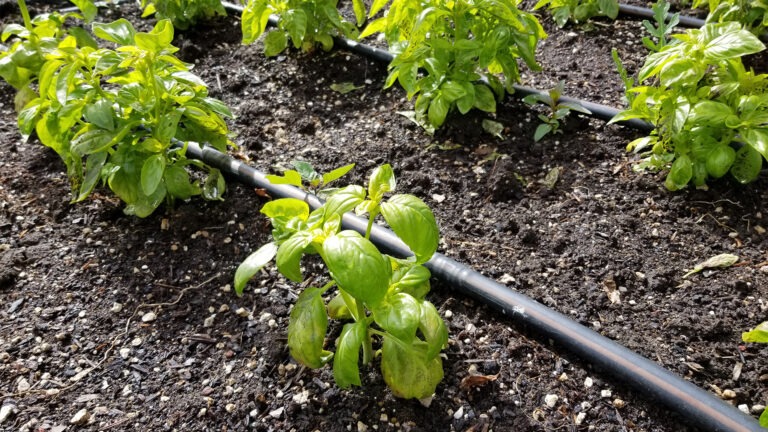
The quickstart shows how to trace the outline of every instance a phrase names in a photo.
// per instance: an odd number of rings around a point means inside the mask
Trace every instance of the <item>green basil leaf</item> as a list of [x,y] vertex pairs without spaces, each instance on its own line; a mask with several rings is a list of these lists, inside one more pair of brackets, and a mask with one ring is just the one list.
[[248,1],[241,16],[241,28],[243,36],[242,43],[245,44],[252,44],[264,31],[267,24],[267,20],[262,18],[269,16],[268,2],[264,1]]
[[345,324],[338,340],[333,366],[333,372],[335,381],[338,386],[343,389],[348,388],[352,385],[361,386],[360,374],[358,365],[361,348],[367,334],[367,327],[365,321]]
[[140,32],[135,34],[134,37],[136,46],[144,50],[149,51],[154,53],[158,53],[170,47],[174,36],[173,26],[169,20],[164,19],[157,22],[157,23],[151,32],[147,33]]
[[709,100],[704,100],[696,103],[690,113],[690,120],[698,126],[719,126],[724,125],[725,118],[734,114],[733,109],[728,105],[720,102]]
[[265,175],[266,179],[270,181],[270,183],[275,184],[289,184],[298,187],[302,187],[302,178],[299,172],[292,170],[285,170],[282,176],[272,175]]
[[396,188],[396,179],[392,167],[388,163],[375,168],[369,179],[368,190],[368,198],[375,202],[380,202],[385,193],[394,192]]
[[667,176],[665,184],[669,190],[675,191],[683,188],[688,184],[692,177],[693,173],[693,165],[689,155],[679,155],[672,165],[669,173]]
[[321,295],[323,291],[315,287],[309,287],[300,294],[290,314],[288,330],[288,344],[291,354],[295,360],[304,365],[313,368],[320,368],[331,359],[333,354],[323,349],[324,341],[328,325],[328,320]]
[[551,124],[543,123],[538,125],[536,131],[535,129],[534,137],[534,141],[537,142],[540,140],[545,136],[552,131],[553,128]]
[[418,299],[423,299],[425,295],[429,292],[430,288],[429,280],[431,276],[430,271],[422,265],[411,265],[400,267],[393,271],[392,278],[389,285],[397,292],[405,292]]
[[762,168],[763,158],[759,152],[749,145],[746,145],[737,151],[735,159],[730,171],[736,180],[744,184],[751,182],[757,179]]
[[395,335],[399,339],[406,342],[410,342],[415,336],[416,329],[418,328],[421,316],[421,308],[418,301],[413,297],[406,293],[397,293],[386,298],[372,309],[373,316],[377,324],[391,334]]
[[99,38],[122,45],[133,45],[136,32],[132,24],[125,19],[121,18],[111,23],[94,23],[92,27],[94,34]]
[[79,202],[85,199],[92,191],[101,176],[101,171],[107,159],[108,152],[100,152],[91,155],[87,158],[84,179],[80,187],[78,196],[73,202]]
[[423,263],[429,260],[438,248],[439,231],[433,214],[429,207],[418,197],[407,194],[393,195],[388,201],[381,203],[381,212],[388,224],[403,242],[413,251],[418,263]]
[[341,216],[345,213],[353,209],[365,199],[365,189],[358,185],[349,185],[332,193],[327,199],[324,206],[325,210],[326,219],[335,214]]
[[241,296],[248,281],[275,257],[279,248],[275,243],[271,242],[264,245],[247,257],[237,268],[234,278],[234,288],[237,295]]
[[204,183],[202,191],[203,197],[208,200],[223,200],[223,195],[226,190],[226,185],[225,178],[218,169],[211,169]]
[[362,237],[359,233],[352,231],[343,231],[338,234],[327,238],[322,246],[322,257],[328,267],[332,277],[342,289],[358,300],[374,305],[381,301],[387,292],[391,269],[389,262],[370,241]]
[[280,30],[273,30],[268,33],[264,39],[264,53],[267,57],[271,57],[276,56],[287,48],[287,40],[286,36],[284,32]]
[[309,205],[305,202],[301,200],[293,198],[281,198],[267,203],[262,207],[260,212],[271,219],[281,218],[290,219],[296,218],[305,221],[309,218]]
[[431,125],[436,128],[440,127],[444,122],[447,116],[451,106],[451,103],[446,96],[445,97],[441,91],[430,102],[427,116]]
[[98,99],[98,100],[87,105],[85,107],[83,111],[86,121],[92,123],[98,127],[110,131],[114,131],[115,126],[114,123],[115,114],[112,106],[112,102],[107,99]]
[[338,293],[332,300],[328,302],[327,307],[329,317],[333,319],[339,320],[343,320],[352,319],[353,316],[346,303],[342,294]]
[[496,112],[496,100],[494,95],[492,91],[487,86],[480,84],[474,85],[475,93],[474,107],[486,112]]
[[322,179],[323,185],[327,185],[332,182],[340,178],[345,175],[355,167],[354,163],[347,165],[335,169],[329,172],[322,175]]
[[104,151],[110,147],[115,136],[115,134],[107,130],[96,129],[87,131],[74,138],[71,144],[71,152],[79,156],[82,156]]
[[182,199],[182,200],[190,198],[192,196],[200,194],[200,187],[190,181],[189,173],[182,167],[178,166],[168,166],[165,171],[164,178],[168,194],[172,197]]
[[293,235],[281,243],[278,250],[276,259],[278,270],[287,278],[297,283],[303,281],[303,276],[300,267],[300,261],[306,249],[313,241],[313,236],[308,232],[298,232]]
[[153,130],[152,133],[155,138],[166,146],[170,146],[171,139],[175,137],[178,125],[182,115],[182,110],[175,109],[165,113],[159,120],[156,126]]
[[753,34],[747,30],[743,29],[733,32],[728,32],[719,36],[708,43],[704,49],[703,53],[706,58],[716,61],[720,61],[756,53],[765,49],[765,45]]
[[426,300],[421,303],[421,314],[419,324],[419,329],[424,337],[428,347],[426,355],[427,359],[431,359],[439,355],[440,352],[447,343],[449,337],[447,328],[435,306]]
[[762,155],[763,157],[768,159],[768,129],[747,129],[742,131],[741,130],[742,139],[749,145]]
[[281,15],[281,23],[283,28],[288,31],[288,32],[295,48],[300,48],[304,40],[307,29],[308,18],[305,12],[300,9],[291,9]]
[[143,192],[147,195],[153,194],[162,181],[166,164],[165,155],[161,154],[156,154],[147,158],[142,166],[141,175],[141,185]]
[[618,15],[619,11],[619,5],[617,0],[598,0],[598,6],[602,14],[612,19],[616,19]]
[[763,322],[748,332],[742,333],[742,340],[745,342],[768,343],[768,321]]
[[714,178],[720,178],[728,172],[736,158],[736,151],[728,145],[719,145],[709,152],[705,164],[707,174]]
[[390,336],[384,338],[381,354],[381,367],[383,378],[396,397],[423,399],[433,395],[437,386],[443,377],[442,361],[439,355],[429,359],[427,355],[428,348],[426,343],[416,340],[412,344],[408,344],[394,337]]

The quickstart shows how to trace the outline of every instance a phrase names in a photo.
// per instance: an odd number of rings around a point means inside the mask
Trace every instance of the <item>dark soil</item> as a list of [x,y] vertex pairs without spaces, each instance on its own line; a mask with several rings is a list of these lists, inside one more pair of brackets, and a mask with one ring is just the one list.
[[[692,428],[662,407],[546,341],[540,342],[509,319],[435,281],[429,298],[446,318],[451,336],[444,358],[445,377],[428,409],[416,401],[397,399],[388,391],[377,368],[363,368],[364,389],[338,390],[329,367],[312,371],[295,365],[285,345],[288,313],[300,289],[271,270],[251,283],[240,299],[230,288],[235,266],[269,237],[269,225],[257,211],[266,199],[231,181],[224,203],[194,199],[144,219],[124,216],[119,202],[104,188],[82,204],[72,205],[63,163],[34,139],[23,143],[16,128],[12,89],[3,83],[0,87],[0,294],[0,396],[8,416],[0,424],[2,431],[125,430],[402,431],[437,430],[478,431],[686,431]],[[511,98],[496,113],[455,117],[433,138],[396,112],[413,109],[400,90],[382,91],[386,67],[344,52],[290,53],[266,60],[259,45],[241,47],[238,18],[228,17],[176,36],[181,55],[210,85],[212,95],[229,103],[238,118],[230,123],[241,157],[271,173],[295,158],[308,161],[323,171],[351,162],[358,164],[349,180],[362,183],[372,168],[387,161],[396,168],[400,190],[423,197],[434,210],[443,234],[440,251],[610,337],[756,416],[768,398],[766,348],[741,343],[741,333],[766,319],[768,283],[766,177],[744,187],[729,179],[711,183],[709,190],[665,191],[662,174],[632,172],[633,157],[622,149],[638,132],[584,118],[573,118],[564,133],[533,143],[537,112]],[[642,65],[641,26],[638,21],[599,21],[588,31],[578,27],[555,28],[548,17],[541,17],[550,35],[538,53],[545,72],[526,74],[525,84],[545,89],[564,79],[567,94],[619,107],[622,89],[609,54],[616,46],[632,72]],[[731,268],[682,277],[694,265],[722,252],[740,255],[740,263]],[[484,386],[465,388],[460,382],[472,372],[498,377]],[[503,139],[488,135],[480,125],[488,117],[504,124]],[[363,88],[344,95],[332,91],[331,83],[351,82]],[[561,171],[554,188],[542,182],[554,167]],[[3,24],[20,19],[11,8],[4,8]],[[69,424],[83,408],[89,418],[80,425]],[[105,21],[130,12],[108,12]]]

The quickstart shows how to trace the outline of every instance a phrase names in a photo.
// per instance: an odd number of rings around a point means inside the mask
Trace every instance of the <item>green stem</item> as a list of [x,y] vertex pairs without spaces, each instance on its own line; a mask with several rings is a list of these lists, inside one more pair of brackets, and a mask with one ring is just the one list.
[[31,32],[33,31],[33,29],[30,16],[27,8],[25,0],[17,0],[24,22],[25,28]]
[[333,280],[331,280],[325,284],[320,290],[321,290],[321,295],[325,294],[325,292],[334,286],[335,286],[336,282]]
[[365,237],[366,239],[370,239],[370,236],[374,220],[379,213],[378,204],[375,211],[374,209],[369,215],[368,223],[367,225]]
[[[370,333],[370,328],[366,326],[365,330],[365,334],[363,338],[363,363],[368,364],[372,362],[373,358],[373,354],[372,343]],[[357,306],[357,313],[361,320],[366,320],[366,312],[362,302],[356,302]]]

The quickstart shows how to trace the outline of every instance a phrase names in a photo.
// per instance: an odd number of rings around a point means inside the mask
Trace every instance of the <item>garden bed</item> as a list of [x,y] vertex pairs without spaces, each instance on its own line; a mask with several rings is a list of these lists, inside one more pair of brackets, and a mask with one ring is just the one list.
[[[125,216],[115,197],[101,189],[83,204],[70,205],[69,184],[59,158],[34,140],[22,143],[15,123],[12,88],[0,85],[0,234],[0,377],[3,405],[16,407],[0,428],[14,430],[63,429],[84,408],[89,416],[82,429],[139,430],[517,430],[683,431],[691,428],[649,400],[515,325],[514,321],[435,283],[429,297],[449,324],[450,340],[444,359],[445,378],[429,407],[392,397],[376,369],[363,369],[364,389],[340,390],[334,386],[330,367],[314,371],[295,366],[285,344],[288,313],[299,289],[272,271],[250,284],[242,298],[236,297],[230,287],[235,266],[269,237],[269,223],[257,213],[266,198],[231,181],[224,202],[192,200],[144,219]],[[373,167],[388,161],[396,168],[400,190],[420,196],[434,209],[443,236],[440,251],[594,329],[733,403],[757,411],[767,401],[765,348],[740,343],[742,333],[765,319],[768,271],[766,251],[766,178],[744,187],[729,179],[713,182],[708,190],[665,191],[662,175],[635,173],[624,147],[637,132],[586,118],[572,118],[563,134],[534,143],[535,111],[510,97],[493,118],[505,126],[502,140],[482,131],[483,113],[453,118],[432,138],[397,112],[413,109],[400,90],[381,92],[386,67],[345,52],[288,53],[268,60],[259,45],[241,47],[238,18],[230,17],[176,35],[180,54],[238,116],[230,124],[239,157],[268,172],[295,159],[307,160],[322,171],[355,162],[350,179],[361,183]],[[545,89],[564,79],[568,95],[619,107],[622,89],[609,53],[616,46],[631,73],[642,64],[639,21],[598,22],[590,32],[573,26],[558,30],[545,15],[541,18],[549,35],[538,54],[544,73],[526,73],[523,84]],[[682,278],[688,268],[718,253],[735,253],[742,259],[736,267]],[[344,95],[329,86],[349,81],[362,88]],[[464,379],[474,372],[495,378],[481,387]],[[561,170],[555,186],[544,181],[554,167]],[[20,18],[11,13],[2,24]]]

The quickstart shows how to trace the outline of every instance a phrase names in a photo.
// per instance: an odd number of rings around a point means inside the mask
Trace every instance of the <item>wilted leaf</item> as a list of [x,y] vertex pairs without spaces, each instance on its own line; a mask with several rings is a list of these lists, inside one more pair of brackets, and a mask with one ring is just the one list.
[[703,262],[698,264],[691,270],[682,277],[685,278],[692,274],[697,273],[705,269],[727,268],[735,264],[739,259],[738,255],[728,254],[721,254],[713,257]]
[[488,119],[484,119],[482,122],[482,128],[490,134],[495,136],[500,139],[505,139],[501,133],[505,127],[501,123]]
[[540,181],[544,186],[551,190],[554,189],[559,179],[560,175],[562,171],[562,167],[554,167],[547,173],[544,179]]
[[357,86],[351,82],[344,82],[340,83],[335,83],[330,85],[331,90],[335,91],[341,94],[346,94],[356,90],[364,88],[366,86]]

